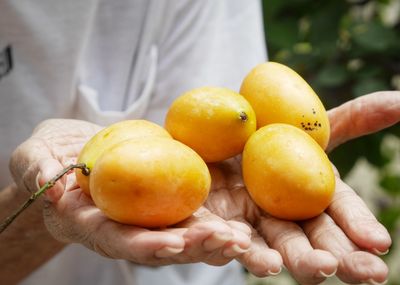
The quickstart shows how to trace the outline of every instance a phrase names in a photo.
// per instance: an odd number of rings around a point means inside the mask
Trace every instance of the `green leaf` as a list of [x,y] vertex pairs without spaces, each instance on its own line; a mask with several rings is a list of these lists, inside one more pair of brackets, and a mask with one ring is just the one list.
[[319,3],[313,12],[309,17],[310,26],[309,31],[309,39],[316,53],[317,53],[324,58],[334,58],[338,51],[338,43],[339,29],[345,9],[346,4],[345,1],[325,1],[323,4]]
[[365,80],[369,81],[369,79],[378,77],[382,75],[382,67],[370,64],[371,65],[366,65],[361,68],[361,69],[356,71],[354,74],[354,78],[359,79],[367,79]]
[[378,78],[363,78],[354,84],[352,91],[354,96],[357,97],[370,93],[378,91],[386,90],[390,90],[389,85],[385,80]]
[[384,166],[390,161],[386,156],[382,155],[381,150],[381,143],[383,139],[384,133],[376,133],[370,135],[358,138],[350,141],[340,146],[330,153],[329,156],[333,164],[338,168],[339,172],[342,176],[346,176],[353,167],[356,161],[361,157],[365,157],[368,161],[370,163],[378,167]]
[[290,2],[278,0],[263,0],[262,2],[263,10],[263,14],[265,18],[266,21],[268,21],[275,17],[279,16],[279,14],[282,10],[286,8]]
[[395,229],[397,221],[400,217],[400,208],[398,207],[389,207],[389,208],[382,210],[378,215],[378,220],[387,228],[389,232],[391,232]]
[[378,167],[382,167],[391,161],[386,156],[382,154],[381,150],[381,146],[384,136],[384,135],[381,131],[380,133],[376,133],[360,138],[360,141],[364,144],[362,145],[363,149],[363,154],[368,161],[372,164]]
[[360,149],[358,146],[360,141],[354,140],[341,145],[335,149],[329,154],[329,158],[336,167],[343,178],[348,174],[355,164],[358,159],[361,155]]
[[324,67],[318,74],[318,75],[316,79],[316,83],[323,87],[335,87],[341,85],[345,83],[349,76],[347,69],[343,66],[333,64],[335,65],[329,65]]
[[400,138],[400,124],[398,123],[394,125],[389,128],[388,127],[385,131],[396,136]]
[[380,23],[376,21],[373,22],[365,23],[361,23],[354,25],[351,29],[351,33],[355,43],[369,51],[376,52],[383,52],[396,44],[397,36],[394,30],[385,27]]
[[271,25],[266,27],[266,35],[268,46],[276,49],[280,49],[290,47],[297,43],[298,39],[298,29],[297,22],[293,19],[287,19],[285,22],[278,25],[271,24]]
[[400,175],[396,175],[386,174],[380,180],[380,186],[388,193],[392,195],[399,195],[400,193]]

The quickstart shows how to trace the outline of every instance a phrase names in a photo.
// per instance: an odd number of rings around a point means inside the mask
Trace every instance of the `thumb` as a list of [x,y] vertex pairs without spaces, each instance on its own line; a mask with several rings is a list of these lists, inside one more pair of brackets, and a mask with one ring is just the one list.
[[327,151],[329,152],[337,146],[350,140],[358,137],[376,132],[389,127],[399,122],[400,120],[400,91],[381,91],[359,97],[341,105],[329,111],[328,113],[331,125],[331,139]]
[[[63,165],[57,160],[50,158],[38,161],[38,165],[39,171],[37,172],[36,179],[36,185],[38,189],[42,187],[64,169]],[[66,181],[65,176],[56,182],[54,186],[46,190],[44,194],[45,198],[51,202],[55,202],[59,200],[63,194],[65,189]]]

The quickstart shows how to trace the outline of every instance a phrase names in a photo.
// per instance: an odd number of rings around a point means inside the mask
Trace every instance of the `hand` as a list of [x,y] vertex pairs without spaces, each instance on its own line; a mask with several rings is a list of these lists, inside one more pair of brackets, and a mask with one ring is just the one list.
[[[332,203],[324,214],[303,224],[304,231],[308,235],[313,246],[327,250],[334,254],[339,261],[337,276],[345,282],[352,283],[360,282],[381,283],[386,280],[388,272],[387,266],[374,254],[381,255],[387,252],[391,244],[391,239],[386,229],[379,223],[360,198],[345,184],[338,178],[336,192]],[[346,103],[330,111],[329,116],[331,124],[331,139],[327,150],[331,150],[335,147],[349,140],[384,129],[400,121],[400,91],[386,91],[369,94]]]
[[[85,195],[77,185],[73,172],[46,192],[44,212],[44,220],[49,231],[57,240],[67,243],[75,242],[80,243],[104,256],[112,258],[123,259],[145,265],[161,265],[165,264],[201,262],[218,265],[224,264],[247,251],[250,245],[250,230],[246,225],[233,221],[227,222],[203,208],[199,209],[191,218],[183,222],[179,226],[158,230],[150,230],[138,227],[119,224],[108,219],[95,206],[90,198]],[[10,164],[10,168],[16,182],[20,189],[24,188],[36,192],[37,182],[42,185],[62,170],[66,166],[76,162],[77,155],[84,144],[101,127],[86,122],[74,120],[47,120],[38,126],[31,137],[14,151]]]
[[246,224],[252,229],[252,241],[250,249],[237,258],[250,272],[259,277],[279,274],[283,263],[297,281],[303,284],[321,283],[327,276],[335,273],[338,266],[338,261],[330,252],[313,248],[300,226],[293,222],[285,221],[274,218],[262,212],[251,199],[242,181],[240,156],[220,163],[210,165],[213,181],[217,184],[204,205],[212,212],[228,221],[233,220]]
[[[339,278],[348,283],[371,282],[380,283],[386,280],[388,272],[387,266],[375,254],[382,254],[388,251],[391,241],[390,237],[386,229],[379,223],[354,191],[337,177],[337,186],[334,198],[326,212],[315,218],[301,223],[295,223],[274,218],[260,212],[250,198],[241,181],[240,166],[240,161],[236,159],[227,161],[212,167],[214,176],[219,177],[219,184],[211,194],[206,204],[210,210],[227,220],[238,220],[248,224],[252,228],[253,236],[253,241],[249,251],[238,257],[238,260],[257,276],[265,276],[271,274],[270,268],[278,266],[279,262],[274,251],[270,247],[277,250],[282,256],[285,265],[296,280],[303,284],[316,284],[322,282],[326,277],[336,273]],[[329,150],[351,139],[383,129],[400,121],[400,92],[378,92],[356,99],[330,111],[329,115],[332,130]]]

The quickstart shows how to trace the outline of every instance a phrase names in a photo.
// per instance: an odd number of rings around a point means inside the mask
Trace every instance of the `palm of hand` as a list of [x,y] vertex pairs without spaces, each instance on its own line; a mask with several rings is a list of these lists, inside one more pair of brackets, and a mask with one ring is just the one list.
[[[366,282],[370,280],[385,280],[387,273],[387,267],[379,258],[361,249],[365,249],[375,253],[383,252],[390,244],[386,230],[379,224],[360,199],[349,187],[338,179],[338,186],[334,200],[326,212],[315,218],[299,223],[281,220],[262,212],[252,200],[244,187],[237,184],[232,188],[224,186],[218,189],[214,189],[206,203],[206,207],[212,212],[228,220],[232,219],[244,222],[252,227],[252,248],[247,252],[238,258],[253,274],[261,276],[274,274],[265,270],[279,264],[272,249],[276,250],[281,254],[285,266],[298,282],[308,284],[320,283],[327,277],[337,273],[338,277],[345,282]],[[223,185],[230,185],[229,181],[232,174],[237,180],[237,172],[235,173],[225,174]],[[258,264],[251,264],[254,259],[258,260]],[[229,169],[237,169],[237,167],[229,167]],[[220,167],[227,169],[226,165]],[[238,160],[233,163],[238,164]]]
[[[242,181],[240,158],[238,157],[210,167],[213,179],[213,189],[205,205],[210,211],[227,220],[236,220],[248,224],[252,230],[252,248],[247,252],[238,258],[253,274],[260,276],[273,275],[280,271],[270,269],[280,267],[282,261],[277,255],[278,251],[282,257],[284,264],[298,281],[302,283],[317,283],[322,281],[326,275],[330,275],[336,271],[337,265],[337,260],[328,252],[313,249],[304,233],[299,225],[293,222],[285,221],[274,218],[268,215],[258,208],[249,195]],[[254,260],[258,261],[256,264]]]

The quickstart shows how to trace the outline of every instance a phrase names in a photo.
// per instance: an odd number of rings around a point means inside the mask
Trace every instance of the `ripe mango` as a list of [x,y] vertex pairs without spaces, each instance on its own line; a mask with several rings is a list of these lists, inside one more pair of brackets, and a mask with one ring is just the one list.
[[246,143],[242,158],[242,171],[245,184],[250,195],[256,204],[266,212],[278,218],[290,220],[303,220],[319,215],[327,208],[333,196],[335,188],[335,178],[332,166],[324,150],[309,135],[295,127],[287,124],[270,124],[257,130]]
[[91,196],[96,206],[109,218],[124,224],[130,224],[143,227],[162,227],[174,224],[187,218],[203,204],[207,197],[209,192],[211,181],[210,173],[206,164],[197,153],[185,145],[173,139],[162,137],[145,137],[147,138],[130,139],[116,144],[101,155],[97,160],[92,171],[90,181]]
[[[109,148],[117,143],[128,139],[148,137],[148,136],[155,137],[163,137],[172,138],[166,130],[160,126],[147,120],[124,120],[108,126],[97,133],[84,145],[78,157],[78,163],[85,163],[87,168],[92,170],[99,156]],[[90,184],[89,182],[91,174],[88,176],[83,175],[80,170],[76,170],[75,172],[78,184],[84,193],[90,196]]]
[[239,92],[250,102],[256,114],[257,124],[257,128],[274,123],[281,123],[290,124],[306,132],[317,141],[322,148],[326,149],[330,136],[330,126],[327,113],[321,101],[317,95],[305,80],[300,75],[290,68],[282,64],[274,62],[267,62],[258,65],[252,69],[243,81]]

